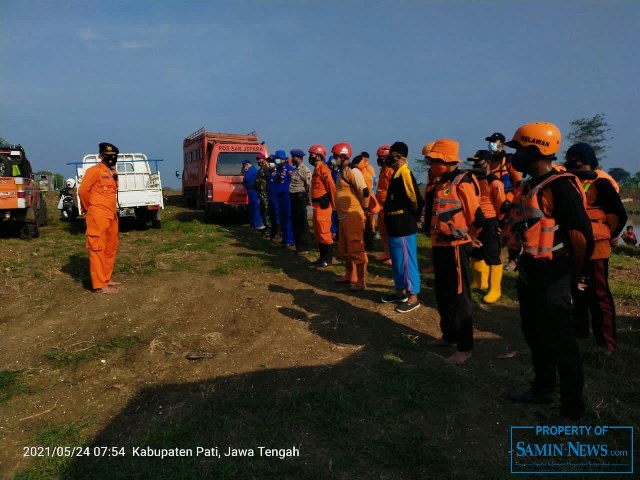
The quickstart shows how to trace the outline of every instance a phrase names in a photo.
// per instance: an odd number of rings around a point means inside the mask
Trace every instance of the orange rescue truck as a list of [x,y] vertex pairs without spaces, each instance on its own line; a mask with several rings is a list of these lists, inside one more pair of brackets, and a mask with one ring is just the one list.
[[211,219],[217,214],[238,211],[247,212],[248,196],[243,184],[242,162],[246,159],[256,166],[256,157],[259,152],[268,156],[267,148],[259,142],[257,133],[237,134],[207,132],[204,127],[183,139],[183,164],[182,187],[183,199],[187,205],[205,211],[205,218]]
[[19,226],[22,238],[37,238],[39,234],[39,227],[47,224],[47,213],[45,201],[33,177],[31,166],[21,145],[0,144],[0,230],[6,229],[8,225],[13,224]]

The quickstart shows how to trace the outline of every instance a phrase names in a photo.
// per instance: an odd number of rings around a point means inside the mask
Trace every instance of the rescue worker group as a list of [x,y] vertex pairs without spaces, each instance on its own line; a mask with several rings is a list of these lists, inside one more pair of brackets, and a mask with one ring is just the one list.
[[[376,152],[380,170],[374,190],[374,171],[366,151],[354,156],[349,143],[336,143],[328,153],[324,145],[314,144],[307,150],[276,151],[270,158],[260,153],[254,161],[244,160],[242,169],[249,200],[250,226],[302,255],[309,254],[307,209],[310,204],[313,211],[313,231],[320,255],[314,266],[319,269],[332,268],[334,241],[346,265],[346,273],[335,280],[355,292],[367,289],[368,250],[372,250],[377,230],[385,250],[375,260],[391,265],[395,290],[379,301],[394,304],[396,313],[407,313],[420,308],[421,274],[418,265],[417,237],[420,227],[431,240],[429,255],[442,337],[431,344],[453,349],[448,361],[459,366],[470,358],[474,347],[471,290],[487,291],[482,300],[489,305],[500,301],[503,269],[518,270],[517,288],[523,333],[529,347],[535,374],[530,389],[506,394],[511,401],[523,403],[553,403],[557,369],[560,387],[560,417],[573,421],[584,415],[582,363],[576,338],[592,335],[606,353],[614,353],[617,346],[614,303],[608,284],[608,259],[627,218],[615,180],[599,168],[592,146],[579,142],[566,150],[564,166],[556,163],[562,139],[558,126],[544,121],[521,125],[509,141],[498,131],[485,138],[489,146],[467,159],[470,169],[462,169],[458,141],[442,138],[426,144],[421,152],[429,168],[426,189],[421,192],[408,164],[408,146],[403,142],[381,145]],[[86,218],[91,279],[94,291],[109,294],[118,292],[112,274],[118,242],[118,221],[116,211],[117,176],[114,169],[119,149],[110,143],[99,144],[101,163],[88,170],[78,192]],[[506,247],[507,265],[503,267],[501,252]],[[313,174],[303,161],[307,155]],[[516,150],[506,154],[504,147]]]

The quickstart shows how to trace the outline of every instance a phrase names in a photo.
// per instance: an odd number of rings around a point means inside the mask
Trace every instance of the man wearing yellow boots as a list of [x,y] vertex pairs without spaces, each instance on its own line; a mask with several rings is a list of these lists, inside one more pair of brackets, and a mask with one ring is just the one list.
[[491,171],[491,164],[492,154],[487,150],[478,150],[473,157],[466,160],[473,163],[473,172],[478,180],[480,191],[480,207],[485,219],[483,228],[478,235],[478,239],[483,246],[472,249],[472,260],[471,264],[473,279],[471,285],[471,290],[489,290],[483,298],[484,302],[490,304],[496,303],[501,296],[501,284],[503,272],[503,267],[500,256],[501,247],[499,234],[498,223],[503,214],[501,213],[502,207],[506,199],[503,182]]

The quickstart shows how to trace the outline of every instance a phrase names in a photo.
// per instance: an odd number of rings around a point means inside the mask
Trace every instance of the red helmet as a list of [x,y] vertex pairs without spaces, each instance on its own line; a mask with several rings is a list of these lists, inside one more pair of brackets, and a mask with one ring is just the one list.
[[332,150],[332,153],[336,158],[342,155],[343,155],[347,158],[350,158],[352,154],[352,149],[350,144],[342,142],[343,143],[338,143],[333,146],[331,152]]
[[310,147],[309,148],[309,153],[320,155],[323,159],[326,158],[326,149],[323,145],[317,144],[315,144]]
[[385,157],[389,155],[389,153],[391,145],[389,144],[383,144],[385,145],[381,145],[377,150],[377,156],[380,157]]

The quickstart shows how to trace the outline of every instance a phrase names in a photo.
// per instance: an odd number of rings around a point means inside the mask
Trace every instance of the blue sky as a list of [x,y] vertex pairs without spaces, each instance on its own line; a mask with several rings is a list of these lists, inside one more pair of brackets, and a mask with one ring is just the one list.
[[80,160],[84,154],[96,152],[98,142],[111,141],[122,150],[164,159],[161,169],[166,186],[179,186],[173,172],[181,167],[183,138],[204,125],[208,130],[241,133],[256,130],[272,151],[349,141],[355,150],[375,151],[379,144],[403,140],[409,145],[409,157],[418,157],[423,144],[441,137],[459,140],[462,158],[487,145],[483,138],[496,130],[510,137],[519,125],[532,121],[551,121],[567,133],[570,120],[604,112],[612,130],[604,168],[619,166],[634,172],[640,169],[640,56],[640,1],[611,1],[240,1],[63,1],[4,0],[0,22],[0,137],[23,144],[35,169],[50,169],[70,176],[72,170],[65,163]]

